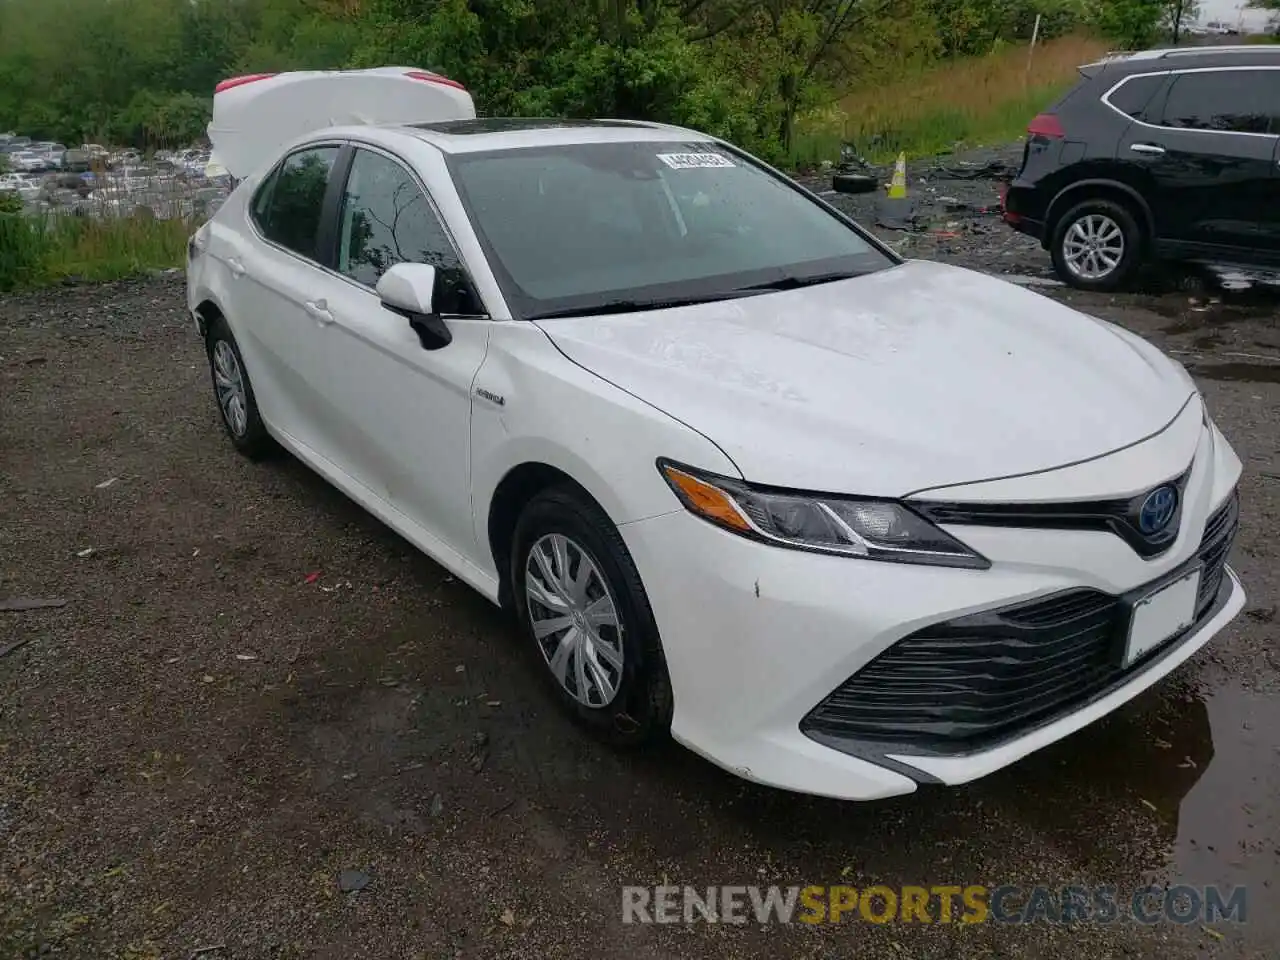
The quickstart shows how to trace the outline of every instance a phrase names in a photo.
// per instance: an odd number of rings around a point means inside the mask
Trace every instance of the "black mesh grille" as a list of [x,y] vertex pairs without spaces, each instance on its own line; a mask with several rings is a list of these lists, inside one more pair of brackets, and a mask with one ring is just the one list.
[[[931,626],[894,644],[829,695],[801,722],[802,731],[823,739],[872,741],[898,745],[907,743],[936,752],[966,752],[1012,736],[1020,730],[1065,712],[1123,679],[1127,671],[1120,660],[1127,609],[1127,599],[1084,588],[996,611],[990,611]],[[1236,493],[1208,519],[1197,558],[1203,565],[1196,620],[1206,617],[1218,596],[1228,551],[1238,526],[1238,499]]]

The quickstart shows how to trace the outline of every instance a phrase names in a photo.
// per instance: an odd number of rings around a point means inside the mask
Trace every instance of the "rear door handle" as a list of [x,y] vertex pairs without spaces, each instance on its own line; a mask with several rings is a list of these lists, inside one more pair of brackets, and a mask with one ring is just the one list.
[[1137,153],[1152,155],[1162,155],[1166,153],[1165,148],[1154,144],[1146,143],[1134,143],[1129,146],[1130,150]]
[[306,301],[305,308],[308,314],[319,323],[326,326],[333,323],[336,319],[328,309],[327,302],[323,299],[312,301]]
[[226,262],[234,278],[238,279],[246,275],[247,271],[242,262],[236,257],[229,257]]

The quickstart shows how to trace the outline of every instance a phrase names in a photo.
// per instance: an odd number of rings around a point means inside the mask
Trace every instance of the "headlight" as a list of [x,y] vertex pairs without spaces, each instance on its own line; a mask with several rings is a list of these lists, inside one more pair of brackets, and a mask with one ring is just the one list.
[[877,560],[981,569],[989,568],[989,561],[901,503],[894,501],[818,495],[763,488],[659,459],[658,469],[686,508],[699,517],[742,536],[783,547]]

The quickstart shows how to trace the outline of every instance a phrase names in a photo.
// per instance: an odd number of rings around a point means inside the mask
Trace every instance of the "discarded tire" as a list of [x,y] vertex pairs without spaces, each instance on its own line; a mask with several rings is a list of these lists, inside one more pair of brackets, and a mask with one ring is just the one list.
[[848,194],[862,194],[877,191],[879,184],[875,177],[863,174],[838,174],[833,177],[832,186],[835,191]]

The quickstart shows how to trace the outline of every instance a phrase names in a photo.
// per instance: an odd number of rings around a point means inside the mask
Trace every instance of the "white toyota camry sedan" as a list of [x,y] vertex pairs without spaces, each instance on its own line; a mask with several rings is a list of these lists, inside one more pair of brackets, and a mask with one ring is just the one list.
[[188,306],[209,354],[214,394],[232,445],[252,458],[281,445],[448,569],[517,617],[534,665],[572,716],[607,740],[633,744],[667,734],[735,774],[766,784],[845,799],[874,798],[979,778],[1098,720],[1184,662],[1241,611],[1245,593],[1226,560],[1237,527],[1239,462],[1184,368],[1134,334],[997,279],[938,263],[902,259],[825,202],[733,146],[690,130],[636,121],[470,120],[324,128],[276,149],[190,242]]

